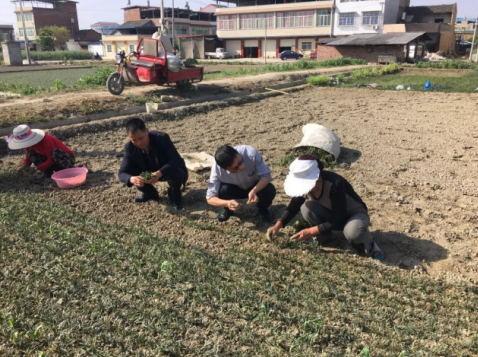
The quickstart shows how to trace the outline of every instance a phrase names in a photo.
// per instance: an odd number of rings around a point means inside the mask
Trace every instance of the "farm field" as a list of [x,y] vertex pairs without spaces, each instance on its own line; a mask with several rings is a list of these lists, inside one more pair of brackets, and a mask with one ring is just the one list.
[[29,85],[33,87],[37,87],[50,88],[53,84],[55,80],[61,81],[68,86],[73,86],[82,76],[94,74],[97,69],[96,65],[95,67],[78,68],[70,69],[55,69],[43,71],[18,72],[12,73],[0,73],[0,81],[9,84],[14,84]]
[[292,228],[272,243],[264,238],[266,226],[257,219],[253,208],[244,209],[241,216],[221,225],[215,219],[215,212],[207,208],[204,199],[207,175],[192,174],[185,195],[186,213],[179,215],[170,214],[164,203],[139,205],[132,202],[135,192],[120,185],[116,176],[125,139],[124,129],[75,135],[66,142],[78,152],[78,162],[87,164],[91,171],[88,183],[80,189],[61,191],[48,182],[33,180],[29,174],[18,175],[14,169],[19,157],[6,157],[0,165],[0,273],[0,354],[56,354],[231,355],[351,355],[355,356],[478,355],[478,289],[477,209],[478,140],[477,94],[397,92],[360,89],[316,87],[255,103],[216,110],[173,121],[151,122],[150,128],[168,132],[181,152],[212,151],[222,143],[248,143],[261,150],[272,168],[278,194],[272,211],[278,216],[288,202],[282,184],[288,169],[280,164],[289,149],[300,141],[302,125],[313,121],[333,129],[342,139],[343,155],[334,170],[349,179],[370,208],[373,234],[385,252],[386,261],[381,263],[353,254],[341,240],[334,246],[291,243],[287,238]]

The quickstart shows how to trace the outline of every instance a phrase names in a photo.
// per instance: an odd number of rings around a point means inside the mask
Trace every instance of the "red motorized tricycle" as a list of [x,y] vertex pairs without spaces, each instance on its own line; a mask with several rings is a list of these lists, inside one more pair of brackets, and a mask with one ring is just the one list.
[[162,36],[159,38],[146,38],[141,40],[137,47],[137,51],[132,53],[128,57],[123,50],[116,55],[116,60],[117,70],[108,77],[107,82],[107,88],[110,93],[114,95],[120,95],[123,91],[126,83],[168,85],[175,83],[177,87],[185,87],[194,82],[200,82],[203,78],[203,68],[194,66],[185,67],[174,55],[171,55],[169,51],[171,45],[167,43],[168,39]]

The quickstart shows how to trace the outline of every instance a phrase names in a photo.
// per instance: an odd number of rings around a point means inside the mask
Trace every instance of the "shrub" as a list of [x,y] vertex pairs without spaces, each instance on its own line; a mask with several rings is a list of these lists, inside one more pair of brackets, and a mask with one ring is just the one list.
[[61,91],[67,88],[67,86],[63,81],[56,79],[52,84],[51,89],[54,91]]
[[79,87],[80,86],[95,86],[106,85],[106,81],[109,76],[113,71],[111,67],[102,67],[98,69],[97,69],[95,73],[90,75],[84,75],[86,76],[80,78],[78,82]]
[[327,86],[331,84],[331,78],[323,75],[319,75],[321,76],[316,76],[308,77],[307,79],[307,83],[316,86]]

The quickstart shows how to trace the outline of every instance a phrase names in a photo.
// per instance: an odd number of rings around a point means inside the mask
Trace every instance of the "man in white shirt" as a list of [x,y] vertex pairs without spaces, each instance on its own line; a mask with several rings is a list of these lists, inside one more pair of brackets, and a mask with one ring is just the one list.
[[215,162],[212,167],[206,198],[209,205],[216,207],[221,207],[224,209],[218,216],[218,220],[221,222],[227,221],[230,217],[240,206],[238,199],[248,199],[249,204],[256,203],[261,217],[264,221],[269,222],[272,220],[271,214],[269,209],[276,194],[275,188],[272,184],[271,170],[264,161],[261,154],[252,146],[244,145],[233,146],[225,145],[218,148],[215,154]]

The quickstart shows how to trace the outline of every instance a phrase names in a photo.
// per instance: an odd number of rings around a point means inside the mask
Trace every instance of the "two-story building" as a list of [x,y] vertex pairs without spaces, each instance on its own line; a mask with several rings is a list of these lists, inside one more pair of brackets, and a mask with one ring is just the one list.
[[320,38],[332,36],[332,17],[333,1],[322,0],[293,2],[288,0],[276,1],[272,4],[270,0],[238,0],[233,3],[238,6],[227,8],[220,8],[216,9],[217,21],[217,36],[225,42],[226,50],[242,57],[255,58],[259,57],[274,58],[281,52],[285,50],[294,50],[306,53],[313,51]]

